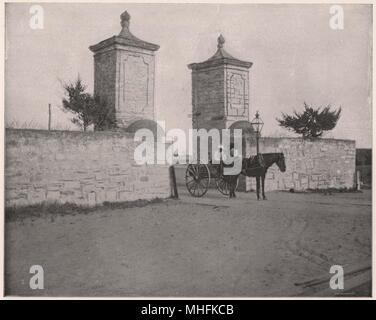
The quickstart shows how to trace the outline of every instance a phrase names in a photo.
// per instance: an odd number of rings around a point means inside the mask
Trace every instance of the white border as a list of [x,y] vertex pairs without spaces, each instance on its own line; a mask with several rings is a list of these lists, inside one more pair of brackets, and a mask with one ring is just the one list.
[[[109,297],[20,297],[10,296],[4,297],[4,216],[4,135],[5,131],[4,124],[4,78],[5,72],[4,68],[5,64],[4,54],[5,34],[5,3],[77,3],[77,1],[71,0],[64,0],[50,1],[46,0],[34,1],[17,0],[11,1],[5,1],[1,0],[0,18],[2,30],[0,40],[0,74],[2,75],[0,81],[0,99],[1,103],[0,116],[0,134],[1,156],[0,164],[1,168],[0,183],[0,205],[1,209],[0,218],[0,232],[2,236],[0,238],[0,272],[2,276],[0,278],[0,299],[11,300],[157,300],[202,300],[206,299],[217,300],[318,300],[375,300],[376,295],[375,280],[376,271],[374,267],[376,254],[374,230],[376,229],[374,198],[375,200],[376,173],[373,169],[372,202],[372,298],[358,298],[336,297],[331,298],[301,297],[284,297],[280,298],[276,297],[207,297]],[[153,0],[148,0],[118,1],[110,2],[103,0],[80,0],[79,3],[105,3],[109,4],[122,3],[179,3],[202,3],[213,4],[217,3],[224,4],[373,4],[373,35],[372,52],[373,56],[372,71],[372,99],[375,92],[375,81],[373,81],[373,73],[375,62],[375,55],[373,52],[375,41],[375,27],[374,23],[375,11],[375,0],[367,1],[319,1],[315,0],[305,1],[282,1],[276,0],[240,1],[228,0],[216,1],[212,0],[200,1],[195,0],[187,1]],[[376,120],[376,114],[373,107],[372,114],[372,132],[373,160],[373,168],[375,168],[376,162],[375,139],[374,124]]]

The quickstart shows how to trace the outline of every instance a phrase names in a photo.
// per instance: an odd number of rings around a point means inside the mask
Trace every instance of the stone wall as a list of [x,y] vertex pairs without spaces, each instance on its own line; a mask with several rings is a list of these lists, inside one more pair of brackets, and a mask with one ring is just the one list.
[[[355,185],[355,168],[356,152],[355,141],[349,140],[323,139],[309,140],[294,138],[260,138],[260,153],[277,152],[283,152],[286,160],[286,172],[282,173],[275,164],[268,170],[265,186],[265,190],[287,190],[292,189],[297,190],[316,189],[339,188],[353,188]],[[246,190],[256,190],[256,184],[254,178],[246,178]],[[256,148],[253,141],[252,145],[248,145],[247,154],[256,154]]]
[[140,199],[165,198],[170,196],[170,186],[168,166],[154,165],[138,165],[134,162],[133,155],[136,144],[133,140],[133,136],[123,132],[87,132],[49,131],[6,129],[5,174],[5,196],[6,206],[21,206],[41,203],[47,201],[64,203],[68,202],[83,205],[94,205],[106,202],[130,201]]
[[[266,185],[265,190],[269,191],[276,190],[288,190],[293,189],[297,191],[311,189],[344,188],[353,188],[355,185],[355,141],[348,140],[320,139],[314,141],[310,141],[296,138],[261,138],[260,143],[260,150],[262,153],[275,152],[283,152],[286,160],[286,171],[282,173],[275,164],[269,169],[266,178]],[[247,191],[256,190],[256,185],[255,178],[246,178],[241,175],[239,179],[238,191]],[[177,165],[175,168],[178,185],[185,188],[185,177],[186,165]],[[247,156],[256,154],[255,142],[253,140],[247,146]],[[215,182],[211,186],[215,188]]]

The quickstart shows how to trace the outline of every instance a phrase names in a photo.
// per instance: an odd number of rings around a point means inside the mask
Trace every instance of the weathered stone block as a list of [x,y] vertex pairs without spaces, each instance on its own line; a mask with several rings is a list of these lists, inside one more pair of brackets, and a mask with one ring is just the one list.
[[300,181],[302,185],[307,185],[308,183],[308,176],[302,175],[301,174]]
[[96,195],[96,193],[94,192],[90,192],[87,194],[88,204],[88,205],[93,206],[95,206],[97,202]]
[[51,191],[47,191],[47,201],[58,201],[60,198],[60,191],[53,191],[49,190]]
[[318,187],[318,181],[314,181],[310,180],[309,183],[308,188],[313,189],[317,189]]
[[66,190],[79,189],[80,187],[80,181],[76,181],[70,180],[72,181],[65,181],[64,183],[64,187],[62,187]]
[[117,192],[115,191],[106,191],[106,201],[113,202],[117,201]]

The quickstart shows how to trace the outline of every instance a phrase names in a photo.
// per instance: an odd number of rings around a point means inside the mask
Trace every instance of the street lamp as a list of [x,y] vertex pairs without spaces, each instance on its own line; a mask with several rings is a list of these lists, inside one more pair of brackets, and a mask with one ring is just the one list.
[[256,133],[256,140],[257,152],[257,156],[259,153],[259,139],[261,131],[263,127],[264,123],[260,117],[259,114],[259,113],[257,110],[255,117],[251,122],[252,127]]

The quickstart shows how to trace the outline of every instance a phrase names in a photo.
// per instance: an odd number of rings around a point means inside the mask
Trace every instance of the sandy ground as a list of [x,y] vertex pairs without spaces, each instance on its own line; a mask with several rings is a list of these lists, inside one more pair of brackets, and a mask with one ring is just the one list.
[[[115,209],[99,208],[87,214],[66,214],[59,212],[55,215],[11,220],[6,222],[6,253],[5,276],[6,294],[14,295],[73,296],[243,296],[286,296],[305,295],[306,289],[297,284],[329,273],[330,266],[335,264],[343,266],[345,270],[359,263],[371,263],[371,192],[355,193],[340,193],[331,195],[272,192],[267,194],[269,201],[257,201],[254,194],[238,193],[238,199],[230,200],[211,189],[203,198],[195,199],[187,195],[184,189],[180,189],[180,200],[168,200],[138,208]],[[30,290],[29,285],[30,265],[42,265],[44,270],[45,290]],[[369,295],[370,285],[362,285],[354,291],[354,295]]]

